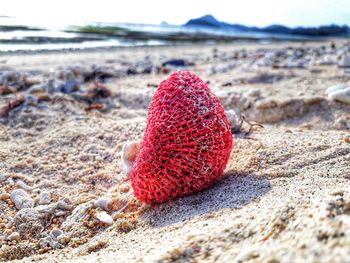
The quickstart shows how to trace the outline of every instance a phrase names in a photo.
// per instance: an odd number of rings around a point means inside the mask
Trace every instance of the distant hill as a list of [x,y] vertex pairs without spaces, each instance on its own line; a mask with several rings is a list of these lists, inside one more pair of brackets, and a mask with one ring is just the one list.
[[316,36],[320,37],[325,36],[350,36],[350,28],[345,25],[341,26],[332,24],[333,25],[328,25],[316,27],[299,27],[291,28],[281,25],[272,25],[265,27],[249,27],[244,25],[238,24],[231,24],[224,22],[219,21],[211,15],[206,15],[199,18],[191,19],[185,24],[182,26],[189,27],[204,27],[226,29],[230,29],[245,32],[261,32],[265,33],[286,34],[306,36]]

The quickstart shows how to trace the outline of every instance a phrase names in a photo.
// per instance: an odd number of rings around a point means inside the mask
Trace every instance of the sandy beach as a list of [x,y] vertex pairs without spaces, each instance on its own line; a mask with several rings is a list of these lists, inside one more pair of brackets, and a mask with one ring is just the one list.
[[[288,262],[349,262],[350,248],[350,93],[345,91],[350,82],[350,44],[342,39],[322,42],[280,42],[269,44],[235,44],[113,48],[78,51],[61,51],[18,53],[2,53],[0,59],[0,261],[27,262],[263,262],[267,263]],[[210,189],[161,204],[145,205],[133,197],[129,180],[120,174],[120,152],[124,143],[128,141],[141,140],[146,123],[147,108],[159,83],[177,70],[188,70],[198,75],[219,98],[226,111],[232,110],[246,120],[240,127],[238,118],[233,127],[233,147],[223,178]],[[112,201],[107,208],[95,202],[103,197]],[[327,94],[327,88],[338,86]]]

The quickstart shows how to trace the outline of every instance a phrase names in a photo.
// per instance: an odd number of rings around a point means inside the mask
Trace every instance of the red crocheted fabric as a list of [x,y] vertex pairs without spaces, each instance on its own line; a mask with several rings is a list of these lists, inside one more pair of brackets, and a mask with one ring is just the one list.
[[224,109],[219,100],[199,77],[190,72],[176,72],[160,84],[152,99],[148,110],[147,123],[143,138],[130,175],[131,181],[135,196],[141,201],[148,203],[158,203],[208,188],[222,175],[230,155],[232,144],[232,135],[225,114]]

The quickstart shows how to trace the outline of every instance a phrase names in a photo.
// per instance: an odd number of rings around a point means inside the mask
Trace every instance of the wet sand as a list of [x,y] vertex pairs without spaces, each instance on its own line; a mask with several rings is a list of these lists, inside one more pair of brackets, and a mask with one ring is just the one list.
[[[22,262],[196,262],[347,262],[350,250],[350,105],[329,99],[325,92],[328,87],[341,84],[350,84],[350,73],[338,64],[349,49],[348,43],[338,40],[332,46],[331,42],[309,43],[285,43],[262,45],[235,45],[126,48],[106,50],[8,55],[0,56],[0,71],[9,74],[0,86],[0,171],[0,261],[18,260]],[[129,194],[130,184],[119,172],[120,150],[126,141],[141,139],[146,122],[147,107],[158,84],[175,70],[189,70],[200,76],[220,99],[226,110],[233,110],[251,123],[259,123],[264,127],[254,126],[248,134],[249,124],[236,128],[231,156],[223,178],[213,188],[163,204],[148,206],[140,203]],[[92,204],[102,196],[110,196],[115,201],[114,211],[107,211],[113,218],[113,224],[102,223],[97,216],[104,210]],[[26,192],[25,201],[16,203],[13,192],[16,188]],[[121,212],[125,199],[130,203]]]

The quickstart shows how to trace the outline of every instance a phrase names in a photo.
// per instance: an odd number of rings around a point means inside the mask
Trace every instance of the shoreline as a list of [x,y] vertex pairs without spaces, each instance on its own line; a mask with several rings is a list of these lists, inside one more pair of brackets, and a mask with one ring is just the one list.
[[[272,45],[287,45],[314,44],[327,43],[331,41],[341,42],[345,42],[348,40],[345,38],[337,38],[331,37],[317,40],[318,39],[308,40],[303,40],[265,39],[258,40],[250,39],[246,39],[246,40],[239,38],[236,40],[231,42],[225,41],[214,42],[210,41],[206,42],[194,42],[196,41],[187,42],[175,41],[177,42],[151,45],[144,44],[133,46],[113,46],[115,45],[107,46],[93,47],[71,48],[46,49],[26,50],[18,50],[0,51],[0,56],[28,54],[30,55],[38,53],[39,54],[59,53],[61,52],[66,53],[93,52],[123,49],[132,48],[152,48],[165,47],[165,48],[181,46],[187,47],[194,46],[241,46],[246,45],[250,46],[255,45],[267,46]],[[41,44],[36,44],[39,46]]]

